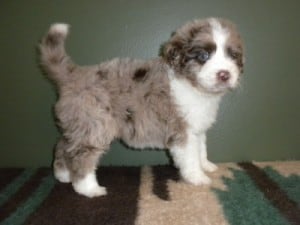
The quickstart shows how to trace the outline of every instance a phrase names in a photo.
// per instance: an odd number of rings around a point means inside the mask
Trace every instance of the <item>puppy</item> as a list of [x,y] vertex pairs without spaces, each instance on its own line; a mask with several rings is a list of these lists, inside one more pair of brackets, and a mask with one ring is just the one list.
[[182,177],[186,182],[196,185],[210,184],[211,180],[203,171],[212,172],[218,168],[207,159],[206,140],[206,132],[215,121],[220,101],[227,91],[233,89],[238,85],[244,62],[242,41],[235,27],[230,21],[217,18],[210,18],[203,20],[196,20],[188,23],[178,29],[162,47],[160,57],[146,61],[126,58],[122,60],[118,58],[92,66],[80,66],[75,64],[65,51],[64,43],[68,33],[68,24],[53,24],[40,43],[40,50],[41,64],[49,79],[53,81],[58,89],[59,97],[55,107],[58,125],[63,133],[56,147],[54,163],[54,175],[60,182],[71,182],[75,191],[82,195],[89,197],[101,196],[106,194],[106,188],[98,185],[95,172],[99,159],[109,148],[111,142],[116,138],[135,148],[142,148],[146,147],[168,149]]

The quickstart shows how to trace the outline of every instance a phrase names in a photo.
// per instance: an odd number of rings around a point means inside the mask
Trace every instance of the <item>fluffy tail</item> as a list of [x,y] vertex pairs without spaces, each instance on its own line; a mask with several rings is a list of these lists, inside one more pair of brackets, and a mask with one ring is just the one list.
[[44,36],[39,46],[41,63],[42,68],[44,69],[49,79],[53,81],[60,86],[68,82],[71,74],[75,67],[75,65],[67,54],[65,50],[65,40],[68,34],[69,30],[69,25],[65,24],[53,24],[49,29],[48,33]]

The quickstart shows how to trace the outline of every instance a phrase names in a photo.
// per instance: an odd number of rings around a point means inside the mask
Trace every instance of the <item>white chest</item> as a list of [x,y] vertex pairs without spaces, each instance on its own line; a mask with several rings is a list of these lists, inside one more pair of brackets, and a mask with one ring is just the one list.
[[178,106],[178,110],[181,115],[186,121],[192,131],[196,133],[203,132],[210,128],[213,123],[215,122],[217,114],[219,103],[222,96],[214,96],[203,93],[200,92],[190,85],[187,81],[174,78],[171,81],[171,93],[177,106]]

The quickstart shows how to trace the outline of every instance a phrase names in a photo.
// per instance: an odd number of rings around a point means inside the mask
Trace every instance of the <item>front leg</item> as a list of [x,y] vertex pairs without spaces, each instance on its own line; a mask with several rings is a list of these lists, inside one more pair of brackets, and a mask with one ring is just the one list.
[[200,162],[202,169],[209,172],[213,172],[217,170],[217,166],[213,163],[208,160],[207,157],[206,137],[206,135],[205,134],[201,134],[198,139],[200,148]]
[[200,164],[200,160],[199,143],[198,138],[195,134],[191,133],[188,136],[187,141],[184,145],[180,146],[175,146],[171,147],[170,152],[174,160],[176,166],[179,168],[182,178],[187,182],[195,185],[210,184],[211,182],[210,178],[207,176],[205,174],[201,168]]

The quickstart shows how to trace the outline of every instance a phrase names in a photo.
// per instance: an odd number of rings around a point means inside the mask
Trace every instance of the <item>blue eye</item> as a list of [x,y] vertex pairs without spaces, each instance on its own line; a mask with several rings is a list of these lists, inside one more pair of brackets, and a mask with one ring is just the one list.
[[207,51],[202,49],[199,53],[198,52],[197,58],[200,62],[204,63],[208,60],[210,55],[209,54]]

